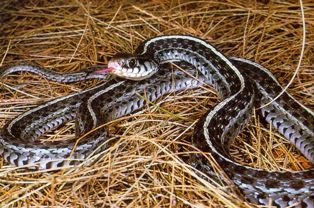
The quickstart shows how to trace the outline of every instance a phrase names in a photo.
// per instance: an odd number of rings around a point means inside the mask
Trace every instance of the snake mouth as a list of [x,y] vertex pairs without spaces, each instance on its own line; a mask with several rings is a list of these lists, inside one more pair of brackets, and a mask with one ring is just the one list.
[[109,61],[107,68],[96,70],[95,73],[100,74],[104,74],[117,71],[118,70],[121,68],[120,63],[116,61]]
[[109,73],[115,70],[115,68],[111,67],[107,67],[109,68],[106,68],[98,70],[95,71],[96,74],[104,74]]

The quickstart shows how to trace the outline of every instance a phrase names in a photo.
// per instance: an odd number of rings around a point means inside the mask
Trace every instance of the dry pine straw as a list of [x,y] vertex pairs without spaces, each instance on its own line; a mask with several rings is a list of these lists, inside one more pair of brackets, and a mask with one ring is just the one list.
[[[146,38],[161,34],[189,34],[205,38],[226,54],[241,56],[255,60],[269,68],[284,85],[288,83],[297,66],[300,55],[302,38],[302,21],[299,3],[275,1],[249,1],[244,0],[224,1],[150,1],[118,2],[96,1],[92,2],[86,1],[27,1],[20,2],[11,0],[0,2],[1,35],[0,40],[0,65],[7,66],[25,61],[38,64],[53,70],[65,72],[78,70],[91,65],[107,63],[107,58],[118,52],[132,52],[137,45]],[[204,87],[199,89],[175,93],[148,105],[143,111],[107,124],[113,136],[111,147],[87,160],[82,166],[56,171],[31,171],[3,165],[0,171],[0,207],[50,206],[89,207],[179,207],[183,206],[206,207],[251,207],[255,205],[244,202],[231,182],[225,179],[208,182],[197,175],[180,158],[198,150],[189,145],[195,122],[209,108],[216,103],[218,98],[211,88]],[[308,168],[310,164],[286,141],[275,131],[259,122],[259,117],[254,115],[249,125],[234,143],[231,152],[235,159],[251,166],[274,170],[298,169]],[[19,114],[42,102],[96,85],[100,80],[66,85],[49,81],[28,73],[21,73],[4,77],[0,83],[0,127]],[[314,41],[314,4],[309,1],[303,1],[304,6],[307,34],[305,48],[300,69],[288,91],[304,104],[313,109],[313,47]],[[49,134],[48,139],[67,139],[73,135],[73,123],[69,123]]]

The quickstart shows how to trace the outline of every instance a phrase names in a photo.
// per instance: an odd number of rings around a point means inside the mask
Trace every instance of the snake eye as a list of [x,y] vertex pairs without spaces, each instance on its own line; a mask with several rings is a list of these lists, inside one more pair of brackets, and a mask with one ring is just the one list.
[[136,66],[137,62],[138,61],[134,58],[132,58],[128,61],[128,65],[130,68],[134,68]]

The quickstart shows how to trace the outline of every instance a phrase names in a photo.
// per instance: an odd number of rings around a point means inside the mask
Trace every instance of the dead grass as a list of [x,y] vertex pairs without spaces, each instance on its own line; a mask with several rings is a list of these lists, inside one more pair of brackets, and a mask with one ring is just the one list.
[[[255,60],[270,69],[284,86],[288,83],[297,67],[301,49],[302,37],[302,21],[299,4],[294,1],[255,1],[237,0],[215,1],[86,1],[18,1],[0,1],[0,65],[5,66],[25,62],[36,63],[52,70],[65,72],[79,70],[88,66],[106,63],[109,58],[117,52],[132,52],[140,42],[149,37],[164,34],[189,34],[205,38],[229,56],[241,56]],[[117,139],[106,151],[92,157],[85,163],[93,163],[59,171],[30,171],[3,165],[0,171],[0,207],[206,207],[256,207],[244,201],[230,181],[207,181],[198,176],[180,158],[196,151],[189,142],[196,121],[211,106],[218,100],[210,89],[202,89],[173,94],[148,106],[145,111],[111,122],[110,128]],[[290,169],[298,170],[309,167],[309,163],[275,132],[271,128],[262,126],[256,116],[234,144],[241,147],[231,149],[234,158],[252,166],[275,170]],[[1,78],[0,87],[0,126],[21,113],[42,102],[96,85],[100,80],[68,85],[51,82],[29,73],[20,73]],[[301,67],[288,91],[304,104],[313,110],[314,75],[313,71],[314,17],[314,4],[310,1],[304,1],[305,18],[307,31],[305,49],[302,59]],[[53,134],[63,139],[68,138],[73,123]]]

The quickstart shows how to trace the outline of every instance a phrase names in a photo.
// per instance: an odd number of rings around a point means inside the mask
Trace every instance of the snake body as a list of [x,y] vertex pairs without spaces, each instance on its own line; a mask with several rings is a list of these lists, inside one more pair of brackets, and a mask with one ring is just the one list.
[[[285,207],[293,204],[299,207],[314,207],[314,168],[303,171],[274,171],[270,172],[242,165],[232,160],[229,154],[229,145],[243,128],[249,119],[254,106],[263,106],[260,110],[263,117],[296,146],[310,161],[314,162],[314,113],[298,102],[287,93],[283,93],[279,98],[273,100],[282,90],[281,86],[268,70],[254,62],[240,58],[228,58],[207,42],[196,37],[180,35],[170,35],[151,38],[142,43],[133,54],[118,55],[109,62],[107,70],[98,70],[98,73],[91,73],[65,80],[80,80],[80,77],[90,77],[95,78],[109,71],[119,76],[140,81],[122,80],[112,81],[82,92],[53,100],[22,114],[4,126],[0,134],[0,142],[5,160],[18,166],[36,164],[38,168],[42,169],[73,165],[87,157],[108,138],[106,131],[102,129],[87,136],[88,140],[83,139],[77,143],[73,142],[50,144],[37,143],[36,138],[50,130],[72,119],[76,119],[76,135],[81,136],[103,123],[120,117],[133,112],[143,107],[147,101],[153,101],[170,92],[196,87],[205,82],[213,86],[222,98],[222,101],[215,106],[202,117],[196,126],[193,138],[193,143],[202,150],[211,153],[227,174],[241,190],[247,199],[258,204],[272,204],[278,207]],[[199,78],[196,80],[179,71],[170,74],[166,62],[176,62],[180,67],[192,69],[191,73],[200,73]],[[192,159],[192,164],[205,172],[209,173],[213,170],[202,156],[197,156]],[[2,73],[3,75],[12,72],[25,70],[20,65],[14,70],[9,68]],[[137,95],[145,94],[147,100]]]

